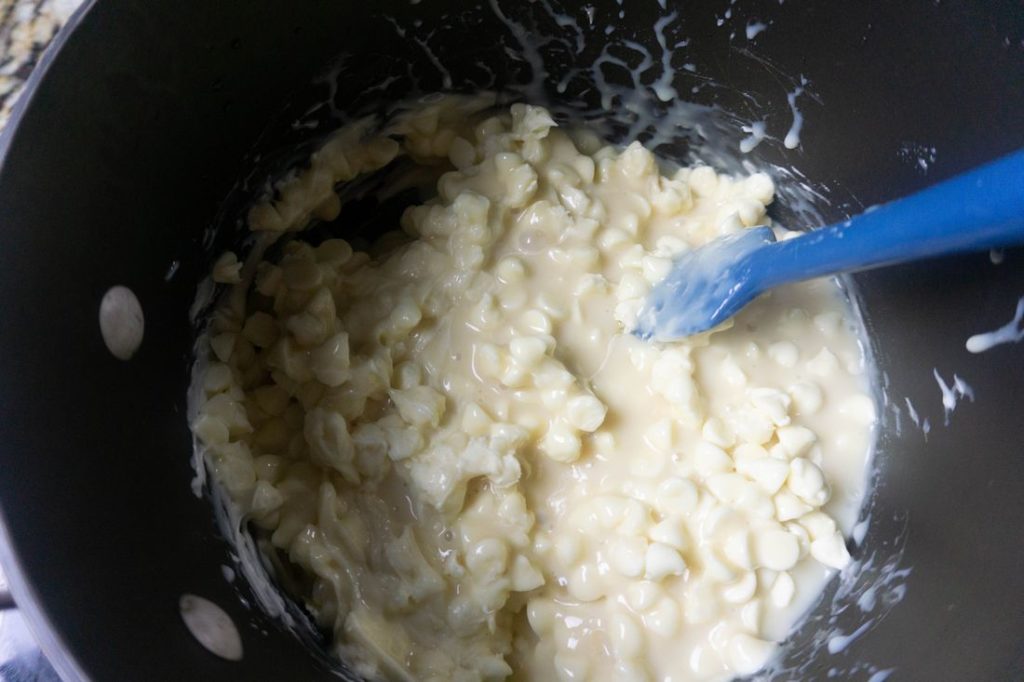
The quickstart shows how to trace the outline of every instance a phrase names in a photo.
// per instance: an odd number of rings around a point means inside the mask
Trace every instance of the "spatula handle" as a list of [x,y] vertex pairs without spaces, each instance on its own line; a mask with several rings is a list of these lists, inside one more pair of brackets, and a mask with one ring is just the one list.
[[761,273],[762,287],[766,289],[780,284],[843,272],[862,270],[907,261],[955,253],[1004,247],[1024,243],[1024,149],[906,197],[871,209],[849,221],[814,230],[800,237],[775,244],[751,254],[753,272]]

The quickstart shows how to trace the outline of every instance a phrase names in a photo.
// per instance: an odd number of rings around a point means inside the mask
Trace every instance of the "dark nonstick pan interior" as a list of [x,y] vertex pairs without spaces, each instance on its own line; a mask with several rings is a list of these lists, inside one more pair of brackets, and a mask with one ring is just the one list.
[[[88,3],[48,57],[5,139],[0,177],[0,510],[9,545],[4,558],[16,595],[62,674],[103,680],[332,679],[336,673],[301,640],[256,608],[245,584],[224,580],[232,550],[217,533],[210,504],[190,492],[192,442],[184,409],[194,330],[187,313],[214,254],[240,239],[236,219],[267,178],[303,156],[344,114],[370,110],[418,91],[488,87],[540,98],[622,134],[631,120],[618,98],[605,111],[588,72],[609,45],[626,38],[660,56],[655,23],[675,11],[665,33],[679,43],[669,61],[676,91],[711,110],[701,130],[720,145],[704,145],[697,129],[676,128],[659,151],[670,158],[734,162],[739,120],[766,119],[772,137],[745,157],[756,165],[790,169],[775,216],[795,226],[836,218],[911,191],[1024,145],[1024,7],[1018,2],[686,2],[548,2],[414,2],[126,1]],[[1024,545],[1018,539],[1024,519],[1024,423],[1024,343],[972,356],[963,346],[969,335],[1006,324],[1024,290],[1024,251],[1011,249],[1000,266],[980,254],[874,272],[855,278],[886,396],[867,535],[853,552],[862,573],[832,586],[817,610],[786,646],[777,679],[864,679],[894,668],[893,680],[1007,680],[1024,676]],[[188,591],[214,600],[240,625],[246,656],[235,664],[214,658],[181,625],[177,599]],[[123,363],[106,352],[96,320],[100,298],[115,283],[133,288],[146,312],[145,340],[135,358]],[[934,372],[950,383],[955,372],[975,390],[946,420]],[[807,92],[797,101],[805,120],[799,148],[780,144],[793,118],[786,96],[804,81]],[[870,621],[871,625],[833,654],[827,642]],[[608,67],[608,80],[633,88],[628,69]],[[814,189],[813,214],[799,204],[801,181]],[[538,80],[529,46],[538,45],[548,78]],[[874,584],[879,603],[867,611],[855,603]],[[554,18],[571,16],[585,40],[578,50],[572,28]],[[912,422],[907,400],[930,425],[928,433]],[[748,41],[745,28],[756,21],[768,28]],[[608,48],[631,68],[640,58]]]

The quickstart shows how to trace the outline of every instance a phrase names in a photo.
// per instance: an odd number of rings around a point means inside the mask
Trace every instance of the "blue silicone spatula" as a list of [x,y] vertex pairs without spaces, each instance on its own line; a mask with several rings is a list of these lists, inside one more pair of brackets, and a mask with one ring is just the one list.
[[999,248],[1024,243],[1024,149],[914,194],[871,209],[845,222],[815,229],[793,239],[777,242],[770,227],[756,227],[719,239],[678,257],[667,277],[653,288],[640,312],[634,333],[642,338],[666,341],[710,330],[730,318],[760,294],[779,285],[820,277],[962,252]]

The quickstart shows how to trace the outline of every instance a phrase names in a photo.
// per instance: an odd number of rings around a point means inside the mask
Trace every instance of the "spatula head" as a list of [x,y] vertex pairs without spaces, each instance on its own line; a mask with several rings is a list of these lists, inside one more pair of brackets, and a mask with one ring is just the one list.
[[634,334],[645,340],[669,341],[710,330],[730,318],[760,293],[756,273],[752,267],[750,256],[756,251],[775,242],[775,235],[769,227],[759,226],[717,239],[697,249],[685,252],[678,256],[669,275],[653,288],[639,314]]

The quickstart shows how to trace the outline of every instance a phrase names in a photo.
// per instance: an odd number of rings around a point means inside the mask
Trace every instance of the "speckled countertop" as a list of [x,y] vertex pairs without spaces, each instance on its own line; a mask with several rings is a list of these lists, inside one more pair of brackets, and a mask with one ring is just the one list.
[[38,62],[40,56],[61,27],[83,0],[0,0],[0,128],[5,124],[10,114],[11,109],[23,90],[24,83]]

